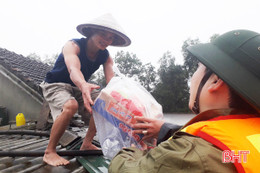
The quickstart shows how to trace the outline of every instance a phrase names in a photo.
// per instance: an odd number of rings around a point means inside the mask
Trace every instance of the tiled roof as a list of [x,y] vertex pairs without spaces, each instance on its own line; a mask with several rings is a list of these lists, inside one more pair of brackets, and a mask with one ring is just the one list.
[[45,63],[28,58],[5,49],[1,48],[0,49],[0,64],[2,65],[15,75],[22,80],[33,89],[39,92],[39,90],[38,86],[44,79],[46,74],[52,67]]

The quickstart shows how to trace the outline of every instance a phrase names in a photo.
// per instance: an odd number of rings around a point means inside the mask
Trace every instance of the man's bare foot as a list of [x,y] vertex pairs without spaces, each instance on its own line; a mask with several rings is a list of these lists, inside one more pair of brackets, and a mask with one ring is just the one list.
[[99,150],[101,149],[91,143],[89,144],[82,145],[84,144],[81,145],[80,150]]
[[55,152],[48,152],[50,153],[45,153],[43,159],[43,161],[50,165],[54,166],[58,166],[65,165],[69,164],[69,161],[61,157]]

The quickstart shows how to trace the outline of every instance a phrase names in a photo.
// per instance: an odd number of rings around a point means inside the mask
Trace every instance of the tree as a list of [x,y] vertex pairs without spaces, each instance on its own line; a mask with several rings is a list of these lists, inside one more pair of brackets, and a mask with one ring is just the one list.
[[140,59],[134,54],[127,52],[126,53],[122,51],[121,51],[117,53],[115,57],[115,66],[116,64],[118,68],[121,73],[128,77],[134,78],[137,81],[148,91],[150,92],[152,91],[154,87],[157,74],[156,75],[155,67],[150,63],[143,65]]
[[[143,65],[140,59],[134,54],[127,52],[120,51],[119,53],[118,51],[114,59],[115,64],[113,65],[118,67],[120,73],[121,73],[127,77],[132,78],[140,83],[146,90],[150,92],[152,91],[154,87],[157,74],[156,75],[155,67],[150,63]],[[90,80],[104,87],[105,85],[105,81],[103,72],[99,69],[91,78]]]
[[115,61],[115,66],[116,64],[118,68],[121,73],[128,77],[133,77],[134,79],[139,81],[138,75],[139,76],[142,72],[142,64],[141,60],[137,58],[135,54],[130,54],[129,52],[125,52],[121,51],[116,53],[114,61]]
[[150,63],[146,63],[148,64],[143,65],[142,69],[142,74],[139,75],[139,80],[141,84],[148,92],[152,92],[154,88],[157,76],[157,74],[155,70],[155,67]]
[[26,57],[37,61],[41,61],[41,57],[35,53],[31,53]]
[[189,38],[188,39],[184,41],[182,48],[182,52],[184,59],[184,67],[186,70],[188,74],[189,79],[190,78],[196,70],[197,68],[198,62],[197,58],[196,58],[191,54],[187,51],[187,47],[197,44],[201,43],[200,42],[199,39],[195,39],[193,40]]
[[187,112],[188,110],[188,98],[189,92],[188,94],[187,74],[185,70],[181,65],[175,65],[175,60],[174,56],[172,56],[170,52],[166,52],[160,60],[160,66],[158,70],[159,80],[155,87],[155,88],[152,94],[158,102],[162,105],[164,112]]
[[[114,59],[114,66],[118,66],[117,67],[119,70],[119,72],[128,77],[132,77],[136,80],[139,81],[139,76],[142,72],[142,62],[137,58],[135,54],[130,54],[129,52],[125,52],[122,51],[118,52],[117,52]],[[90,80],[94,82],[103,87],[105,87],[106,83],[103,71],[100,68],[96,73],[91,76]]]
[[53,54],[52,56],[45,55],[45,57],[43,58],[38,55],[35,53],[30,53],[27,57],[31,59],[33,59],[37,61],[40,61],[47,64],[51,66],[54,66],[55,62],[59,55],[57,52],[57,54]]
[[164,53],[162,58],[159,60],[160,66],[158,72],[159,75],[161,80],[165,80],[164,79],[167,75],[168,71],[173,67],[175,66],[175,58],[169,51],[165,53]]
[[210,42],[211,42],[216,39],[219,35],[220,34],[213,34],[210,38]]
[[54,54],[51,56],[46,55],[43,61],[45,63],[51,66],[55,66],[54,65],[59,55],[57,52],[56,54]]

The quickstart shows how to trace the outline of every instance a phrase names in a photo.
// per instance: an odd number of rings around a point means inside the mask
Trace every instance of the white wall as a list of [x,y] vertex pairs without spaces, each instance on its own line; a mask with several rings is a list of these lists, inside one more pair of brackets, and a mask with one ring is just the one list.
[[8,111],[9,119],[10,120],[15,120],[16,115],[19,113],[23,113],[25,116],[26,120],[37,120],[42,106],[42,100],[40,95],[29,87],[22,81],[7,70],[2,66],[0,64],[0,105],[6,107]]

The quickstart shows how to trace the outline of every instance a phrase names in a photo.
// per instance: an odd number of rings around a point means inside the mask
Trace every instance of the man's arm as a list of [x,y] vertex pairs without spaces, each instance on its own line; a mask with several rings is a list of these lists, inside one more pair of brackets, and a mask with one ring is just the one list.
[[179,130],[182,126],[175,124],[165,122],[161,127],[159,132],[157,141],[157,145],[162,142],[170,138],[175,132]]
[[77,87],[81,90],[83,99],[84,100],[84,104],[87,110],[91,113],[92,113],[92,110],[90,105],[93,105],[93,102],[91,98],[90,94],[93,89],[96,89],[100,87],[97,85],[91,84],[86,82],[84,77],[80,69],[81,69],[81,66],[80,61],[78,55],[80,51],[80,49],[78,45],[72,41],[68,41],[63,48],[63,53],[65,62],[72,81]]
[[85,80],[81,71],[80,70],[81,66],[80,61],[78,57],[79,51],[80,53],[80,49],[78,45],[72,41],[68,41],[63,48],[62,52],[64,56],[64,58],[68,71],[70,75],[70,77],[74,84],[80,88],[81,86],[85,81]]
[[113,61],[111,57],[109,56],[107,60],[104,64],[103,66],[105,78],[106,78],[106,84],[108,84],[111,79],[114,75],[113,68]]
[[146,173],[155,172],[159,173],[178,172],[186,173],[195,172],[232,172],[236,172],[235,166],[231,163],[222,163],[222,151],[216,148],[211,144],[204,140],[200,138],[189,135],[182,132],[175,136],[175,138],[161,143],[160,145],[148,151],[142,151],[136,148],[126,148],[120,151],[113,159],[109,167],[109,173],[134,173],[139,172]]

